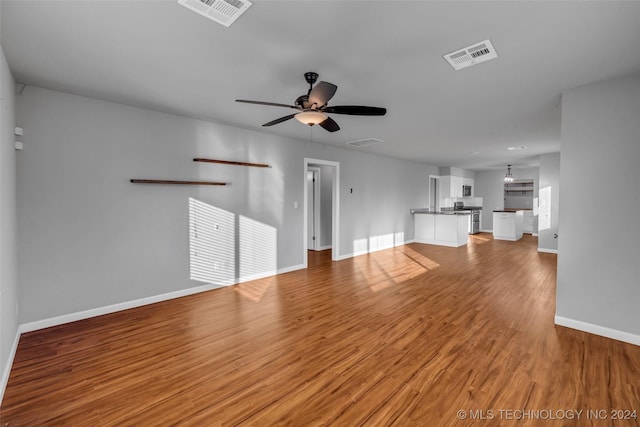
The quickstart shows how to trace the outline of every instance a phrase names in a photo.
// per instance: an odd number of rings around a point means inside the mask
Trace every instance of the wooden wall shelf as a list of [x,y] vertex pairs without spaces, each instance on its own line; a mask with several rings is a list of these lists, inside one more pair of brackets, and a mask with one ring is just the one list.
[[224,182],[198,181],[191,181],[169,180],[161,180],[139,179],[131,179],[130,181],[131,183],[148,184],[160,184],[193,185],[206,185],[223,186],[228,184]]
[[212,163],[242,166],[258,167],[265,168],[269,168],[270,166],[269,164],[255,163],[232,161],[215,159],[201,158],[194,158],[193,161],[196,162],[201,162]]

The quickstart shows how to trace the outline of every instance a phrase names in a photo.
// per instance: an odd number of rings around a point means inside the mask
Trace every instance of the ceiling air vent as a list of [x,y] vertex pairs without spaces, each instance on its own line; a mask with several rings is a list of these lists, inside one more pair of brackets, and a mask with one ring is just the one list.
[[497,58],[497,54],[489,39],[484,41],[448,54],[443,56],[447,61],[455,70],[459,70],[493,59]]
[[355,147],[360,147],[364,146],[383,142],[382,140],[373,138],[366,138],[368,139],[364,139],[346,142],[345,144],[348,145]]
[[247,0],[178,0],[178,4],[179,4],[195,12],[221,24],[228,27],[253,4]]

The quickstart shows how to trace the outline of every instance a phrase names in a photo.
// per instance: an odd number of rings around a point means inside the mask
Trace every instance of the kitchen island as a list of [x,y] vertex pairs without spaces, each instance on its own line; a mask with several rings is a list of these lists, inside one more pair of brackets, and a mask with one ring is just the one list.
[[493,237],[497,240],[503,240],[516,241],[521,239],[523,235],[523,211],[519,210],[515,211],[511,210],[493,210]]
[[454,247],[458,247],[466,245],[468,240],[469,212],[430,212],[425,209],[411,209],[411,212],[414,216],[414,238],[415,242],[420,243]]

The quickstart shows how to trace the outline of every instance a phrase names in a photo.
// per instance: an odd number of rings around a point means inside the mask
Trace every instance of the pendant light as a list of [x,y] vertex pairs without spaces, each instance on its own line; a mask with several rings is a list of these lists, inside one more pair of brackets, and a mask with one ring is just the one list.
[[507,173],[506,174],[504,178],[504,182],[506,183],[510,183],[514,181],[514,178],[511,172],[511,165],[508,165]]

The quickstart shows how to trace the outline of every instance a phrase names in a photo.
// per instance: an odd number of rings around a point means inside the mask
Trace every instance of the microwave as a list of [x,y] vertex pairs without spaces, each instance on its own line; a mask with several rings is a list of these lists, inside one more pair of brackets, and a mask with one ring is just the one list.
[[472,195],[472,187],[469,185],[463,185],[462,188],[462,193],[463,197],[471,197]]

